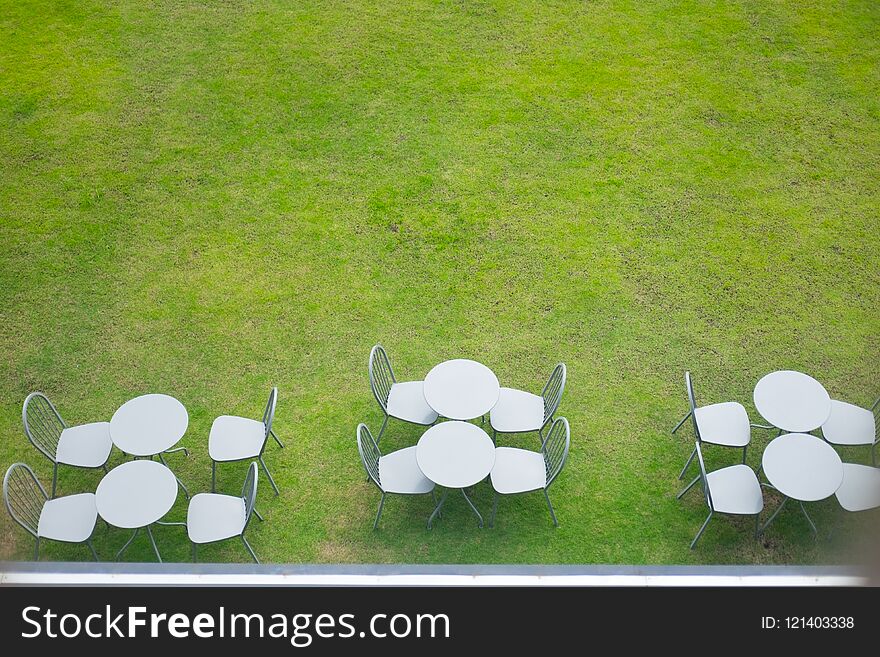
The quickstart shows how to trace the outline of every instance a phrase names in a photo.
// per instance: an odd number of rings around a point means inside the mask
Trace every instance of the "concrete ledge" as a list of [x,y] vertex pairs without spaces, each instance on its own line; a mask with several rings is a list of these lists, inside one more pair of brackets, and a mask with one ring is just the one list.
[[306,565],[104,563],[23,562],[0,562],[0,586],[637,586],[866,586],[869,580],[856,568],[831,566],[684,566],[572,565]]

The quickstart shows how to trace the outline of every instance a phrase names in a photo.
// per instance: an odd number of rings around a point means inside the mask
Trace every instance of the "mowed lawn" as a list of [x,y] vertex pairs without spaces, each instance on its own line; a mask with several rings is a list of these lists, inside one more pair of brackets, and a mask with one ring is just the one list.
[[[217,414],[260,415],[271,385],[280,387],[276,428],[287,449],[269,444],[266,459],[283,491],[278,498],[262,480],[257,507],[267,519],[249,529],[249,540],[265,562],[718,563],[839,563],[852,559],[851,539],[871,516],[847,516],[832,498],[810,507],[822,534],[816,542],[795,507],[786,510],[760,542],[753,540],[751,520],[714,519],[695,552],[687,547],[707,513],[698,491],[677,502],[678,472],[693,447],[691,429],[669,435],[687,407],[682,372],[692,370],[700,403],[740,400],[759,423],[751,398],[756,380],[773,369],[798,369],[819,378],[834,397],[868,406],[879,393],[880,5],[872,1],[641,2],[516,0],[125,2],[1,0],[0,22],[0,467],[24,460],[49,484],[51,465],[25,441],[20,404],[31,389],[47,392],[70,423],[107,420],[124,400],[149,391],[173,394],[189,409],[188,457],[171,455],[168,462],[194,493],[210,488],[209,429]],[[427,498],[389,498],[378,532],[371,529],[379,495],[366,481],[353,438],[361,420],[377,431],[382,417],[367,385],[367,356],[376,341],[386,346],[400,379],[421,378],[442,359],[468,356],[491,366],[503,384],[538,392],[556,361],[568,363],[569,380],[560,410],[573,427],[570,462],[550,491],[561,525],[554,530],[540,493],[502,500],[495,529],[479,529],[462,499],[453,497],[432,532],[423,526],[432,506]],[[2,513],[0,559],[29,559],[33,542]],[[189,560],[189,545],[180,527],[159,527],[154,534],[167,560]],[[101,472],[63,468],[59,492],[94,490]],[[412,446],[421,430],[392,421],[381,448]],[[110,560],[129,533],[97,527],[96,548]],[[203,548],[203,560],[247,561],[240,542]],[[246,465],[221,466],[219,489],[238,493]],[[85,547],[46,544],[43,559],[86,559]],[[708,447],[709,468],[736,463],[740,453]],[[755,430],[748,462],[756,468],[769,435]],[[153,561],[146,538],[136,540],[125,559]],[[501,444],[538,448],[535,436],[511,436]],[[488,513],[491,489],[483,483],[474,501]],[[853,449],[844,458],[868,463],[867,449]],[[169,518],[185,518],[182,495]],[[780,500],[767,492],[765,519]]]

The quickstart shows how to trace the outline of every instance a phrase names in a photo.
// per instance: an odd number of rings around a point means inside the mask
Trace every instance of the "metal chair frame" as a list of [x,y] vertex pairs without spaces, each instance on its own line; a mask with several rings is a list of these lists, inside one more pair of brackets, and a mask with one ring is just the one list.
[[[382,425],[379,432],[375,438],[376,442],[380,442],[388,423],[390,416],[387,409],[388,401],[392,387],[397,381],[391,364],[384,347],[380,344],[376,344],[371,350],[368,365],[368,371],[371,390],[384,415]],[[418,426],[429,426],[406,420],[394,418]]]
[[[56,454],[61,434],[68,426],[54,405],[44,393],[36,391],[29,394],[25,399],[22,409],[22,420],[25,433],[29,441],[45,456],[53,463],[53,470],[51,499],[55,498],[57,488],[58,470],[59,465]],[[106,463],[94,468],[64,464],[70,467],[78,467],[84,469],[93,469],[102,468],[106,474],[107,470]]]
[[[25,463],[15,463],[8,468],[3,481],[3,494],[6,507],[9,514],[14,521],[35,538],[34,554],[34,560],[38,562],[41,538],[38,533],[40,517],[45,503],[51,499],[31,468]],[[99,559],[92,542],[91,535],[87,540],[80,542],[88,547],[95,561]],[[47,539],[65,543],[69,542],[56,539]]]
[[[544,438],[543,432],[547,425],[552,422],[560,404],[567,378],[567,369],[565,364],[560,362],[556,365],[542,390],[541,395],[544,401],[544,414],[543,421],[537,432],[543,444]],[[492,427],[492,439],[496,442],[497,434],[531,433],[534,431],[522,432],[511,432],[499,431]]]
[[[555,420],[542,443],[541,452],[544,458],[546,475],[546,484],[542,489],[554,526],[558,527],[558,521],[548,493],[549,488],[559,475],[567,461],[570,448],[570,427],[568,421],[565,417],[560,417]],[[498,500],[500,496],[524,494],[520,493],[502,494],[494,491],[493,507],[489,523],[490,527],[494,526],[494,522],[498,506]]]
[[[252,515],[256,515],[261,522],[264,520],[255,507],[257,492],[258,476],[257,463],[252,461],[242,487],[241,496],[245,503],[245,511],[246,515],[245,522],[239,537],[255,563],[259,564],[260,562],[253,549],[245,537],[244,533],[249,525]],[[194,564],[197,560],[197,544],[191,541],[191,554]],[[227,538],[205,543],[203,545],[221,542],[230,539]]]
[[[725,514],[715,510],[712,499],[711,491],[708,482],[707,474],[700,446],[700,441],[695,441],[695,451],[699,465],[700,471],[699,477],[704,493],[705,500],[709,509],[709,514],[690,545],[690,549],[693,549],[703,534],[709,522],[715,513],[726,515],[740,515],[738,514]],[[755,514],[755,539],[757,539],[760,533],[760,513]],[[687,489],[678,495],[679,500]]]
[[[270,436],[272,436],[281,449],[285,447],[275,433],[272,427],[277,401],[278,391],[277,387],[273,387],[270,393],[262,418],[265,430],[264,438],[259,453],[256,458],[260,465],[263,469],[277,497],[280,493],[279,489],[274,480],[264,460],[263,455]],[[211,491],[216,493],[216,471],[217,461],[212,459],[212,484]],[[249,460],[254,457],[247,457],[240,459],[225,460],[221,462],[237,462]]]
[[[386,496],[392,493],[388,493],[382,488],[379,471],[379,460],[382,454],[377,442],[365,423],[360,423],[356,430],[356,441],[360,457],[369,479],[377,488],[380,492],[381,496],[373,526],[374,531],[378,528],[378,523],[383,511]],[[424,493],[393,493],[397,495],[419,495]],[[433,488],[430,492],[433,502],[436,503],[436,498]]]

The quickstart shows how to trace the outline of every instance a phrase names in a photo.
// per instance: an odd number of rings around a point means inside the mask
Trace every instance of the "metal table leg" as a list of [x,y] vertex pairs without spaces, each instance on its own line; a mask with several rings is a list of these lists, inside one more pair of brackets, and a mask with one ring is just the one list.
[[816,527],[811,518],[807,512],[802,501],[799,502],[801,510],[808,521],[810,525],[812,531],[815,537],[818,537],[818,532]]
[[[188,490],[177,475],[175,474],[175,478],[178,484],[182,489],[187,499],[189,499],[189,495]],[[158,456],[163,465],[170,468],[164,458],[161,452]]]
[[150,525],[145,528],[155,553],[159,562],[162,563],[162,559],[153,536]]
[[483,526],[483,519],[481,515],[468,496],[464,489],[461,489],[461,493],[473,511],[477,515],[479,522],[479,527],[482,528]]
[[120,557],[126,550],[130,545],[138,534],[140,530],[139,528],[134,530],[131,536],[128,540],[123,546],[116,554],[117,561]]
[[781,504],[771,516],[761,529],[761,534],[765,531],[774,520],[781,510],[783,509],[789,498],[786,496]]
[[446,500],[449,493],[449,488],[444,493],[439,502],[436,506],[429,518],[427,522],[427,528],[432,530],[432,525],[433,521],[440,511]]

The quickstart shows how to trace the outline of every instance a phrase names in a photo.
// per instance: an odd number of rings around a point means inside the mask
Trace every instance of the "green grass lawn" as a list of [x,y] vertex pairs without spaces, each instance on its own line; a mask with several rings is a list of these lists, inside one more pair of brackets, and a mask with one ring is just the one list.
[[[210,488],[209,427],[217,414],[260,415],[271,384],[280,388],[276,428],[287,449],[269,444],[266,458],[283,491],[276,499],[264,480],[250,542],[266,562],[818,563],[848,561],[848,541],[867,517],[845,516],[833,498],[812,507],[823,536],[816,542],[794,508],[783,513],[761,542],[751,539],[751,520],[713,519],[697,550],[687,548],[707,512],[697,492],[678,503],[678,472],[692,448],[690,430],[669,434],[686,409],[683,370],[691,368],[701,403],[738,399],[759,422],[750,398],[755,382],[768,371],[790,368],[812,373],[837,397],[867,406],[879,394],[880,206],[880,5],[872,1],[612,2],[513,0],[126,2],[0,0],[0,467],[26,460],[49,483],[51,465],[28,444],[21,428],[21,402],[31,389],[46,391],[70,423],[107,420],[121,403],[138,394],[165,391],[189,409],[188,458],[173,454],[168,462],[194,492]],[[377,431],[382,417],[367,385],[367,356],[376,341],[386,345],[399,378],[421,378],[442,359],[468,356],[491,366],[503,384],[538,392],[556,361],[567,362],[570,379],[560,408],[573,427],[570,461],[551,491],[561,525],[554,530],[540,493],[503,500],[495,528],[480,530],[462,500],[454,498],[432,532],[425,529],[430,499],[391,497],[378,532],[371,529],[379,494],[365,479],[353,438],[360,420]],[[2,513],[0,559],[28,559],[33,542]],[[167,560],[189,560],[189,544],[179,527],[162,527],[155,534]],[[94,490],[101,472],[64,469],[59,492]],[[414,445],[420,429],[392,421],[382,448]],[[106,560],[126,541],[127,532],[98,528],[95,547]],[[247,561],[240,542],[201,549],[203,560]],[[86,548],[53,544],[44,547],[44,559],[85,559]],[[246,465],[222,466],[219,489],[238,492]],[[735,463],[739,453],[708,447],[709,468]],[[125,559],[153,561],[148,541],[138,538]],[[756,468],[768,435],[755,431],[748,462]],[[512,436],[501,444],[538,448],[535,436]],[[474,498],[488,512],[492,491],[482,484]],[[868,462],[864,449],[845,452],[846,459]],[[171,519],[186,515],[182,495]]]

